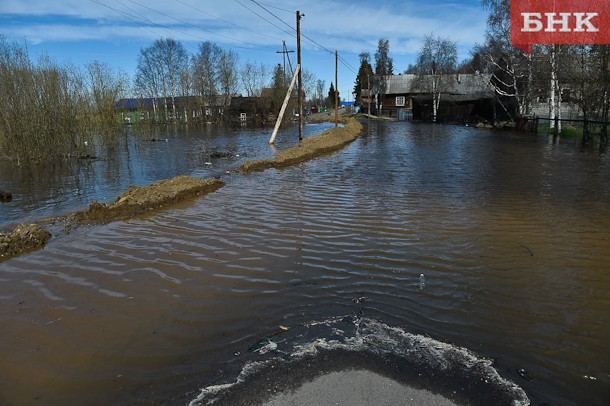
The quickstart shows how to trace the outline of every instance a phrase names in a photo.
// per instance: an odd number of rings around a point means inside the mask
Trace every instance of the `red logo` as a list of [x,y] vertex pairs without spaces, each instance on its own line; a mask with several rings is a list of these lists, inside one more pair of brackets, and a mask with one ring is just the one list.
[[531,45],[536,44],[610,44],[610,1],[606,0],[511,0],[510,4],[511,10],[511,44],[527,53],[531,53]]

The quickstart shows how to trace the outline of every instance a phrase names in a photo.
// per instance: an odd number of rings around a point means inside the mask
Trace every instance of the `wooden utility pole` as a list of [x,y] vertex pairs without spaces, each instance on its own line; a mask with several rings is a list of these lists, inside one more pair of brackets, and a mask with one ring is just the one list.
[[369,120],[370,118],[370,101],[371,97],[370,80],[370,76],[368,72],[367,74],[367,83],[368,95],[367,99],[368,111]]
[[300,65],[297,65],[296,70],[286,94],[285,98],[280,111],[271,137],[268,144],[273,144],[278,131],[282,121],[284,113],[289,101],[291,93],[294,87],[296,78],[300,71]]
[[[289,50],[287,49],[285,41],[283,41],[283,47],[282,51],[276,51],[276,53],[280,53],[283,54],[283,72],[284,78],[285,80],[287,76],[286,67],[286,58],[287,54],[291,53],[295,53],[294,52],[293,50]],[[290,60],[289,58],[289,62],[290,64]]]
[[335,127],[339,126],[338,125],[338,52],[336,49],[335,55],[336,59],[335,74]]
[[[298,69],[298,89],[299,129],[299,142],[303,141],[303,100],[302,77],[302,69]],[[296,12],[297,36],[297,66],[302,68],[301,56],[300,33],[300,20],[303,15],[302,15],[298,9]]]

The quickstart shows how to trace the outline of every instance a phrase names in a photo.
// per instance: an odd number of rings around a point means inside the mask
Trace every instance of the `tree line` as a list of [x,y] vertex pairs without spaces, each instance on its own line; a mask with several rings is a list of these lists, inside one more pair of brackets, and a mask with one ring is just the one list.
[[[293,72],[287,71],[279,63],[271,69],[263,63],[249,62],[240,67],[238,54],[234,51],[224,49],[212,42],[204,42],[199,44],[197,52],[190,56],[180,42],[170,38],[156,40],[149,46],[140,50],[134,82],[134,92],[139,98],[153,98],[153,110],[158,109],[157,100],[164,99],[163,108],[170,109],[173,117],[180,113],[176,111],[176,98],[194,96],[200,107],[213,106],[226,110],[232,97],[244,90],[246,97],[261,97],[264,88],[270,88],[272,95],[271,107],[278,109],[284,97]],[[305,68],[302,73],[304,95],[311,102],[317,104],[327,104],[324,95],[325,81],[317,79],[313,73]]]
[[[138,52],[136,72],[133,79],[123,71],[115,69],[103,62],[93,61],[82,67],[57,63],[47,56],[32,60],[27,48],[0,36],[0,159],[8,159],[20,162],[82,156],[93,150],[93,145],[102,145],[116,137],[119,120],[115,103],[122,98],[146,98],[152,100],[153,111],[163,109],[165,116],[177,118],[182,112],[177,111],[176,98],[187,96],[197,98],[201,106],[215,106],[226,109],[231,97],[242,92],[251,97],[261,96],[263,88],[271,87],[278,100],[283,100],[291,72],[285,72],[280,64],[271,68],[265,64],[249,61],[240,66],[238,53],[223,48],[212,42],[201,42],[195,54],[189,55],[182,43],[170,38],[158,39]],[[327,104],[326,81],[317,79],[311,71],[302,69],[304,93],[311,103]]]

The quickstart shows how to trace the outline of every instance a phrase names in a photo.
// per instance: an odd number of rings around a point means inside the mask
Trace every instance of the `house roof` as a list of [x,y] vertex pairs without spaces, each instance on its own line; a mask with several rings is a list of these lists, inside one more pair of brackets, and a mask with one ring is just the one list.
[[[451,75],[446,75],[445,79],[449,82],[446,89],[443,93],[446,97],[445,100],[461,101],[472,100],[483,98],[490,98],[494,96],[494,89],[490,82],[491,74],[453,74]],[[408,95],[415,96],[428,94],[431,92],[419,83],[419,75],[409,74],[402,75],[394,75],[386,77],[385,85],[385,94],[389,96],[394,95]],[[367,89],[363,89],[362,96],[367,97],[369,93]]]

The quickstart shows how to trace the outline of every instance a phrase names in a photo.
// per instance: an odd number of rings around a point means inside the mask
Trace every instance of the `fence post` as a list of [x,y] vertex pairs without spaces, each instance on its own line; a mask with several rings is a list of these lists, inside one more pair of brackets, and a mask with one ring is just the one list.
[[558,131],[559,125],[559,119],[557,115],[556,115],[554,119],[554,135],[556,138],[559,134],[559,129]]

